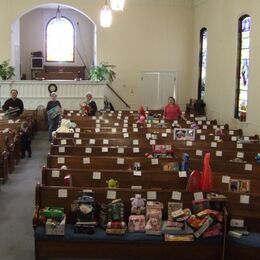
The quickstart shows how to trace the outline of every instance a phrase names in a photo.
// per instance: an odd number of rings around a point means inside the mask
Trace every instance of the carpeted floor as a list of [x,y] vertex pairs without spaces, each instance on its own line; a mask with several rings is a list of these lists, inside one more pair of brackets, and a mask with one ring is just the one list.
[[39,182],[41,182],[41,169],[44,164],[46,164],[46,159],[50,144],[48,141],[48,136],[47,132],[38,132],[35,136],[32,142],[32,158],[28,158],[22,159],[18,165],[16,165],[13,173],[9,175],[9,180],[4,185],[0,184],[0,260],[30,260],[34,259],[34,245],[32,223],[32,214],[34,206],[35,192],[35,185]]

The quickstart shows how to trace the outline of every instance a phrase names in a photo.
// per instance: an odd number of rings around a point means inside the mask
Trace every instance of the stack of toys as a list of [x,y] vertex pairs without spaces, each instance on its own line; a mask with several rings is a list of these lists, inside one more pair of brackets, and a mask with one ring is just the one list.
[[147,201],[146,210],[146,222],[145,231],[147,235],[161,235],[162,215],[163,204],[161,202],[155,201]]

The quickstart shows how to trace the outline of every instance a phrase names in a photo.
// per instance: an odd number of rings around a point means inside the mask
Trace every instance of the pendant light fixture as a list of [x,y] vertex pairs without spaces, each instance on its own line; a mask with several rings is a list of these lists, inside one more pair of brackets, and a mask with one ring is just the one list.
[[105,28],[109,28],[111,26],[112,22],[112,12],[109,6],[106,1],[105,6],[101,9],[100,16],[100,22],[101,26]]
[[60,6],[58,6],[56,13],[56,18],[57,20],[61,20],[62,14],[61,16]]
[[111,8],[113,11],[123,11],[125,3],[125,0],[110,0]]

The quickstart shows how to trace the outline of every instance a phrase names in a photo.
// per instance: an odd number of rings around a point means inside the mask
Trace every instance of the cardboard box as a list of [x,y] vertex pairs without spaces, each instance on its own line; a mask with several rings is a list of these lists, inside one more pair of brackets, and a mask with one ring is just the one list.
[[64,235],[65,233],[65,227],[66,219],[66,215],[64,215],[64,218],[60,221],[56,219],[54,219],[48,218],[45,225],[46,235]]

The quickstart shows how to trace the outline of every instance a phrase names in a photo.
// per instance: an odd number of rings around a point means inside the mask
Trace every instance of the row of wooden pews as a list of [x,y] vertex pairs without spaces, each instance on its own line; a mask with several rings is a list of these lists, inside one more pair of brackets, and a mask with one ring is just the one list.
[[[82,117],[73,111],[69,111],[64,117],[76,122],[77,126],[74,133],[57,133],[51,146],[46,165],[42,171],[42,184],[36,187],[36,209],[53,206],[63,207],[67,215],[67,224],[71,223],[71,205],[83,191],[92,190],[95,194],[96,201],[106,203],[116,198],[122,198],[125,203],[125,212],[128,217],[130,213],[130,199],[137,193],[150,200],[157,200],[164,203],[163,216],[167,216],[167,201],[181,201],[185,207],[191,207],[191,201],[197,196],[206,198],[207,193],[198,191],[193,193],[185,191],[190,172],[184,173],[169,167],[178,165],[182,160],[183,153],[189,154],[189,168],[193,170],[197,169],[201,171],[203,166],[203,157],[206,153],[211,152],[211,165],[213,173],[213,192],[224,194],[227,198],[226,205],[229,220],[237,219],[242,220],[250,232],[260,232],[260,210],[259,206],[260,198],[259,190],[260,182],[258,175],[260,167],[255,161],[255,156],[259,149],[259,143],[256,136],[243,136],[241,131],[228,129],[227,125],[217,125],[216,120],[210,121],[203,117],[196,117],[192,115],[186,115],[188,122],[180,121],[174,123],[188,129],[196,121],[196,141],[173,141],[173,130],[170,123],[155,119],[143,126],[136,124],[136,114],[128,111],[105,113],[95,117]],[[184,242],[174,243],[163,242],[159,239],[152,239],[141,237],[131,242],[127,237],[118,238],[110,237],[105,239],[95,236],[79,237],[75,235],[58,239],[53,243],[52,239],[45,235],[43,229],[35,223],[35,247],[36,259],[46,256],[68,256],[104,258],[156,259],[160,258],[167,259],[220,259],[230,259],[237,256],[242,257],[246,254],[249,260],[260,249],[253,244],[244,244],[232,238],[226,238],[226,231],[223,238],[200,240],[188,244]],[[173,144],[174,152],[174,158],[150,158],[155,144]],[[247,193],[231,191],[229,182],[234,179],[248,180],[250,184],[250,189]],[[109,179],[116,179],[119,184],[119,188],[115,189],[106,188]],[[64,177],[70,176],[72,183],[72,187],[65,187]],[[139,163],[142,168],[138,170],[134,169],[135,163]],[[221,129],[221,135],[215,135],[217,129]]]

